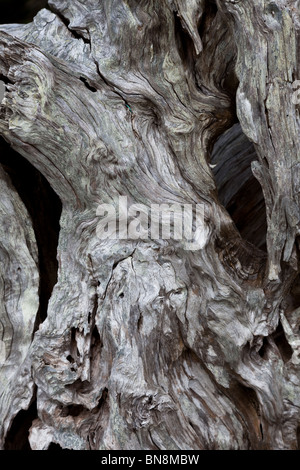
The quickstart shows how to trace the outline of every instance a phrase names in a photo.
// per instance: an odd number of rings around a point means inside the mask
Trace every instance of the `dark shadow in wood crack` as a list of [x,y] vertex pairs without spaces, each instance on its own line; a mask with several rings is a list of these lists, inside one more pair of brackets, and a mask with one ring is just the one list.
[[31,404],[27,410],[20,410],[15,417],[12,422],[9,430],[6,435],[4,446],[4,450],[31,450],[29,442],[29,431],[33,421],[38,418],[37,410],[37,406],[36,391],[35,391],[32,398]]
[[40,303],[36,321],[35,332],[40,324],[44,321],[47,315],[48,304],[53,288],[57,281],[57,271],[58,267],[57,256],[57,251],[59,232],[60,228],[59,223],[62,207],[60,199],[52,189],[45,177],[24,158],[12,149],[10,145],[2,138],[0,138],[0,163],[11,179],[12,183],[26,207],[31,218],[37,242],[39,254],[39,266],[40,278],[39,297]]
[[251,162],[258,159],[253,145],[244,134],[239,123],[237,123],[219,137],[213,148],[210,164],[214,175],[218,191],[219,200],[227,210],[240,233],[243,239],[251,243],[261,250],[266,251],[266,236],[267,232],[266,209],[263,193],[260,185],[254,176],[251,169]]

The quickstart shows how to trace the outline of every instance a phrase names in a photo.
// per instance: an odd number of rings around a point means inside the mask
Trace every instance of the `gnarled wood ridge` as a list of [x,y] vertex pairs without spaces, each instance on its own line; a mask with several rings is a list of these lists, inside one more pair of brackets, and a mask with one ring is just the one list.
[[[30,425],[29,438],[31,449],[47,449],[51,443],[70,449],[296,449],[300,417],[300,291],[299,276],[300,191],[299,100],[299,0],[49,0],[50,10],[42,9],[31,24],[0,26],[0,74],[7,87],[0,108],[0,135],[46,178],[63,203],[57,252],[58,274],[43,323],[38,324],[40,274],[38,246],[29,213],[4,169],[0,169],[0,294],[1,298],[0,441],[4,449],[16,416],[36,400],[37,414]],[[177,204],[202,205],[205,216],[200,232],[201,248],[188,250],[184,239],[101,238],[97,234],[100,203],[119,208],[119,198],[127,196],[128,205]],[[228,200],[234,198],[243,183],[244,161],[262,189],[266,214],[267,234],[259,223],[255,231],[256,247],[247,236],[251,223],[242,236],[221,201],[218,188]],[[251,183],[244,202],[236,196],[236,205],[250,203]],[[245,143],[252,148],[251,158],[245,159]]]

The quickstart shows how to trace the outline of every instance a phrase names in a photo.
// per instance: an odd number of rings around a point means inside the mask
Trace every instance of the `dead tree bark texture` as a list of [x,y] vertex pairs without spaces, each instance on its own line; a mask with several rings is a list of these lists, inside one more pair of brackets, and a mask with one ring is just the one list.
[[[49,0],[49,9],[40,10],[32,23],[0,26],[0,73],[6,89],[0,110],[0,135],[50,186],[62,204],[57,252],[58,269],[50,298],[41,315],[41,283],[55,264],[45,262],[41,270],[41,250],[47,258],[47,237],[38,235],[33,218],[5,165],[0,168],[0,313],[1,364],[0,373],[0,448],[8,448],[17,417],[35,404],[36,412],[29,426],[30,449],[48,449],[51,443],[70,449],[297,449],[300,423],[300,286],[299,282],[300,182],[299,108],[295,88],[300,77],[299,0]],[[104,203],[118,207],[119,196],[127,196],[129,204],[202,204],[206,218],[200,234],[201,249],[187,250],[182,240],[100,239],[97,235],[97,206]]]

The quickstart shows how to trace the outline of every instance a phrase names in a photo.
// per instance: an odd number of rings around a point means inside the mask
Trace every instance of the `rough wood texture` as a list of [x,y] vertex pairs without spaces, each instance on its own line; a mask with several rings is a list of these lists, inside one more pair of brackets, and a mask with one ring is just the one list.
[[[30,427],[29,441],[32,449],[47,449],[52,442],[70,449],[296,449],[300,421],[299,252],[299,108],[292,98],[294,81],[299,79],[299,1],[277,0],[210,1],[206,0],[85,0],[49,0],[50,10],[42,9],[30,25],[4,25],[0,27],[0,73],[7,85],[0,113],[0,133],[12,147],[42,173],[62,202],[58,250],[58,278],[50,299],[46,318],[32,335],[38,307],[37,249],[29,217],[5,174],[1,169],[0,242],[3,289],[1,285],[1,335],[7,354],[0,372],[1,445],[3,449],[15,416],[36,398],[37,414]],[[118,196],[128,196],[128,204],[202,204],[205,209],[205,223],[199,235],[203,249],[189,251],[181,240],[100,240],[97,236],[97,207],[101,202],[118,206]],[[10,229],[4,229],[7,213],[10,218]]]

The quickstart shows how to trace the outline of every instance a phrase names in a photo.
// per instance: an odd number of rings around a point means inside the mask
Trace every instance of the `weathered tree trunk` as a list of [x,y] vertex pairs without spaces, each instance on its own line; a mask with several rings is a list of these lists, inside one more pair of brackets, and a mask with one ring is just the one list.
[[[299,78],[299,0],[85,0],[49,0],[50,9],[42,9],[31,24],[0,26],[0,74],[7,87],[0,107],[0,134],[23,158],[1,160],[0,175],[1,196],[0,209],[1,304],[0,441],[2,448],[17,448],[24,410],[30,410],[28,429],[31,449],[48,449],[51,443],[71,449],[296,449],[300,417],[300,285],[299,281],[300,181],[299,108],[295,88]],[[120,196],[127,196],[128,204],[187,204],[204,206],[205,220],[197,234],[201,247],[188,249],[185,240],[99,238],[99,204],[111,204],[118,210]],[[51,207],[60,220],[56,270],[56,246]],[[22,178],[23,165],[37,191],[31,193]],[[36,196],[45,202],[33,205]]]

